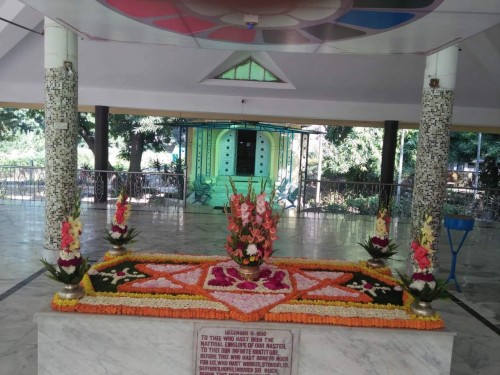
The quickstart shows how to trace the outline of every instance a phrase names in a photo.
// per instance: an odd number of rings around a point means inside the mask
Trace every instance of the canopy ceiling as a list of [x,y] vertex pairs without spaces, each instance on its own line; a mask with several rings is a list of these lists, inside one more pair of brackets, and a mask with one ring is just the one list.
[[[243,118],[304,122],[361,124],[391,119],[407,123],[418,123],[426,56],[449,46],[459,44],[460,50],[453,125],[487,127],[498,133],[500,126],[500,3],[496,0],[471,1],[465,0],[256,0],[25,0],[0,0],[0,17],[38,31],[43,31],[43,15],[52,19],[79,34],[79,102],[81,106],[107,105],[118,108],[135,109],[142,113],[165,113],[217,118]],[[43,36],[0,21],[0,104],[43,104]],[[285,81],[285,85],[216,82],[212,79],[215,74],[250,55]]]

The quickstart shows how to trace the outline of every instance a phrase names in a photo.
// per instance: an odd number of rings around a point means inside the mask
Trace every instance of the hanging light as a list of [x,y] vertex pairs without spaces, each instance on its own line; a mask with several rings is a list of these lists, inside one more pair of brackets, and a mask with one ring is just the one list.
[[259,18],[258,15],[244,15],[243,18],[243,20],[246,25],[247,29],[252,30],[253,30],[258,23],[259,22]]

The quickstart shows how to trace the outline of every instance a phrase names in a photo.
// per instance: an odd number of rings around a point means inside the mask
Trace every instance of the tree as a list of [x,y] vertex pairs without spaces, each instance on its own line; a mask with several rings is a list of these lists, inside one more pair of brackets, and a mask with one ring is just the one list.
[[173,122],[173,118],[164,117],[121,115],[110,115],[110,134],[114,137],[121,137],[125,140],[125,145],[120,151],[120,156],[125,159],[130,161],[129,168],[129,172],[137,172],[141,171],[141,167],[142,155],[145,150],[151,149],[155,151],[160,151],[164,150],[164,146],[170,142],[172,131],[169,125]]
[[[449,163],[468,163],[476,159],[478,142],[478,133],[468,132],[450,132],[450,140]],[[483,133],[481,143],[481,158],[490,157],[500,157],[500,134],[493,134]]]
[[90,150],[94,153],[95,143],[95,115],[92,113],[86,113],[80,112],[78,115],[79,124],[78,122],[78,134],[87,145]]
[[375,181],[379,180],[381,159],[383,134],[383,130],[376,128],[362,128],[330,127],[325,138],[330,142],[330,147],[325,147],[324,152],[324,163],[325,161],[324,173],[325,177],[334,178],[338,177],[346,179],[350,181]]
[[0,108],[0,140],[12,139],[12,137],[18,134],[32,132],[39,134],[43,132],[44,128],[44,112],[40,110],[8,108]]
[[[410,182],[407,180],[412,180],[415,172],[415,170],[417,155],[418,142],[419,130],[406,130],[405,135],[403,151],[403,163],[402,178],[402,182],[405,183]],[[398,160],[399,154],[399,149],[396,155],[396,159]],[[398,140],[398,149],[401,142]],[[399,136],[403,133],[400,131]]]
[[[479,178],[482,187],[487,188],[496,189],[500,189],[500,169],[497,161],[497,157],[489,156],[485,156],[484,163],[481,170]],[[495,192],[496,195],[499,195],[499,192]]]

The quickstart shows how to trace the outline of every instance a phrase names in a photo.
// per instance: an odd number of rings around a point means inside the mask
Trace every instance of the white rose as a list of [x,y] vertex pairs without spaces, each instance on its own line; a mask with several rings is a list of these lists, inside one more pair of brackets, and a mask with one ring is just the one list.
[[65,266],[61,267],[68,275],[70,275],[75,272],[76,268],[75,266],[63,267]]
[[436,282],[434,281],[427,282],[422,280],[415,280],[410,284],[410,288],[420,291],[422,291],[427,283],[428,287],[432,290],[435,288],[436,284]]
[[110,231],[110,236],[114,239],[119,239],[121,235],[121,233],[119,232]]
[[246,250],[246,253],[250,256],[256,255],[259,252],[256,245],[254,244],[249,244]]

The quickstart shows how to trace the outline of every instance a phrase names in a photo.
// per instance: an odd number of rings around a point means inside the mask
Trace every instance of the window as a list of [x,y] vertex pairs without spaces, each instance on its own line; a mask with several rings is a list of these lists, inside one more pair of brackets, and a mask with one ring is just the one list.
[[228,69],[215,77],[215,79],[230,80],[254,81],[263,82],[276,82],[280,83],[284,82],[271,72],[263,67],[261,65],[251,58],[249,58],[244,61]]

